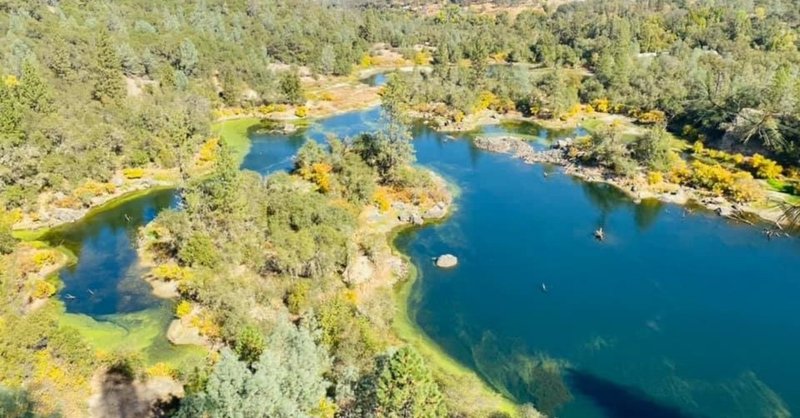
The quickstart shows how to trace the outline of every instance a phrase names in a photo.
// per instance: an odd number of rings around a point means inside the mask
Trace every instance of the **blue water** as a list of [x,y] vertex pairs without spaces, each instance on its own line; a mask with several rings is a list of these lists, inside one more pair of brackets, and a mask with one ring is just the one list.
[[[681,207],[651,201],[636,205],[609,186],[581,182],[549,167],[526,165],[509,157],[477,151],[468,140],[448,141],[431,131],[419,131],[415,144],[419,162],[440,172],[459,187],[458,210],[446,222],[400,235],[397,245],[413,258],[423,278],[416,284],[413,310],[421,327],[449,353],[478,371],[487,381],[519,402],[534,400],[525,380],[525,365],[543,360],[560,365],[574,400],[556,411],[557,417],[731,417],[787,416],[788,411],[800,411],[800,386],[796,379],[800,366],[800,303],[800,275],[796,274],[800,245],[797,239],[766,240],[757,228],[732,223],[708,214],[685,214]],[[450,271],[436,268],[430,259],[445,252],[459,256],[459,265]],[[602,226],[609,236],[603,243],[593,240],[592,231]]]
[[142,272],[134,245],[137,239],[138,228],[152,220],[163,209],[175,205],[175,194],[173,190],[160,190],[128,201],[111,209],[90,215],[76,223],[63,226],[52,231],[44,238],[54,244],[65,246],[78,257],[77,263],[64,268],[59,272],[63,285],[59,295],[64,302],[67,312],[86,314],[96,318],[111,314],[135,312],[154,307],[160,303],[151,293],[151,286],[141,279]]
[[[794,379],[800,369],[800,303],[800,275],[796,274],[800,243],[797,239],[766,240],[757,229],[698,212],[686,215],[681,207],[647,201],[637,206],[611,187],[574,180],[553,167],[526,165],[509,157],[476,150],[466,134],[455,138],[418,126],[414,132],[418,163],[435,169],[460,188],[456,212],[443,223],[409,231],[398,238],[397,245],[411,256],[422,276],[415,284],[412,311],[420,327],[449,353],[478,372],[492,386],[520,402],[533,401],[526,370],[539,361],[557,365],[574,399],[555,411],[559,417],[779,417],[800,410],[800,386]],[[69,311],[97,316],[145,309],[155,303],[138,267],[133,245],[137,229],[174,202],[172,192],[159,192],[92,216],[49,237],[68,246],[80,257],[77,264],[61,273],[65,286],[61,293]],[[265,174],[292,167],[292,156],[307,138],[322,142],[329,133],[345,138],[378,127],[381,113],[375,109],[334,117],[314,124],[292,136],[262,133],[252,135],[252,147],[241,167]],[[484,134],[500,134],[510,129],[544,146],[569,132],[552,132],[526,124],[488,127]],[[436,269],[430,258],[446,252],[459,256],[459,266],[450,270]],[[590,234],[601,225],[609,238],[600,244]]]
[[[649,201],[637,205],[608,185],[586,183],[561,174],[558,168],[526,165],[507,156],[491,154],[474,148],[467,135],[439,134],[419,125],[414,132],[418,162],[441,173],[460,189],[456,213],[443,224],[413,230],[398,237],[399,248],[411,255],[422,276],[415,286],[412,310],[420,327],[449,353],[472,368],[497,389],[520,402],[534,401],[524,370],[527,365],[542,361],[558,365],[574,399],[554,412],[559,417],[737,417],[782,416],[800,407],[800,386],[792,379],[800,368],[800,321],[800,305],[794,301],[800,289],[796,267],[800,246],[796,239],[766,240],[760,230],[699,212],[687,213],[682,207]],[[350,136],[379,126],[378,110],[337,116],[311,127],[302,135],[323,142],[327,134]],[[531,124],[505,124],[484,128],[482,135],[501,135],[511,130],[534,141],[537,147],[545,147],[558,138],[584,132],[546,130]],[[288,156],[303,142],[292,139],[290,148],[281,136],[255,136],[252,150],[262,156],[276,153]],[[459,266],[452,270],[437,269],[429,260],[447,251],[459,256]],[[609,236],[603,244],[593,239],[592,231],[602,226]],[[243,167],[258,170],[263,161],[249,157]]]
[[377,73],[365,78],[361,80],[361,82],[368,85],[372,87],[376,87],[385,85],[388,80],[388,73],[382,73]]

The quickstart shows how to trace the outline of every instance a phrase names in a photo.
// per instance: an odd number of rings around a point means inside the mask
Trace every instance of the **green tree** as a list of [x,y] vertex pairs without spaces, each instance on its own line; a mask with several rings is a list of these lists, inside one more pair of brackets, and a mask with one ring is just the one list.
[[447,411],[441,392],[430,371],[425,364],[423,359],[412,347],[406,346],[394,352],[378,369],[375,395],[377,416],[390,418],[401,417],[447,417]]
[[115,102],[123,97],[125,92],[120,60],[114,47],[111,39],[107,32],[101,32],[97,38],[95,47],[96,53],[93,76],[94,84],[92,94],[94,99],[106,104]]
[[228,349],[223,349],[221,358],[210,375],[203,391],[189,396],[182,401],[177,417],[197,417],[202,416],[211,418],[244,417],[289,418],[308,416],[326,397],[326,390],[329,384],[323,377],[330,367],[330,361],[324,349],[315,345],[313,333],[306,328],[295,326],[283,317],[271,334],[263,352],[255,363],[249,366]]
[[292,70],[282,73],[280,79],[279,88],[286,102],[293,104],[300,104],[304,103],[303,91],[300,78],[296,70]]
[[366,164],[375,169],[384,184],[398,184],[401,179],[401,169],[414,162],[414,150],[411,144],[411,134],[403,124],[389,121],[385,130],[372,133],[366,133],[359,136],[353,141],[353,148]]
[[258,329],[249,325],[242,328],[236,338],[235,346],[235,350],[238,355],[240,360],[248,364],[251,364],[257,361],[260,357],[264,349],[265,345],[264,337]]
[[636,140],[633,145],[633,153],[634,157],[644,164],[653,169],[663,171],[669,169],[671,149],[671,137],[664,127],[659,126],[647,130],[647,132]]
[[21,82],[17,88],[20,99],[22,103],[35,112],[44,113],[52,111],[53,101],[53,95],[51,90],[47,83],[43,80],[38,68],[31,60],[27,60],[23,63],[22,70],[22,77]]
[[181,43],[178,52],[178,58],[177,67],[187,75],[193,75],[199,62],[199,58],[197,50],[193,42],[189,39],[184,39]]

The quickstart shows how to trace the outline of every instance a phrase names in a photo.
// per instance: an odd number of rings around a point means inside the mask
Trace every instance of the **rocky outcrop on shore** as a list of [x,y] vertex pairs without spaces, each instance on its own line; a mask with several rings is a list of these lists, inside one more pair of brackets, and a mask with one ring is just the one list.
[[694,188],[672,184],[667,187],[655,188],[648,185],[646,181],[617,176],[601,167],[582,165],[567,155],[574,141],[569,138],[557,141],[550,149],[537,150],[527,142],[521,139],[509,136],[499,137],[478,137],[473,141],[478,148],[488,151],[513,155],[528,164],[543,163],[564,166],[564,173],[592,182],[601,182],[613,185],[625,193],[636,203],[644,199],[655,199],[665,202],[684,205],[693,202],[715,213],[719,216],[750,224],[753,224],[752,218],[759,217],[769,222],[778,223],[781,211],[749,205],[734,203],[722,197],[710,195]]
[[[520,139],[512,137],[479,137],[475,139],[475,145],[482,149],[493,152],[510,154],[530,164],[537,163],[544,163],[560,165],[567,165],[569,161],[566,156],[566,151],[569,145],[565,145],[545,150],[536,150],[528,143]],[[566,144],[572,143],[561,140]]]

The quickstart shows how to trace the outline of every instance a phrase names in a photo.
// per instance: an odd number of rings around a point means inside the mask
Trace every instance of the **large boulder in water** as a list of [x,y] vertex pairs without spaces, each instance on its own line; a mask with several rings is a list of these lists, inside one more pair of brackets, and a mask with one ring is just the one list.
[[445,254],[438,257],[436,261],[436,265],[441,268],[451,268],[456,266],[458,262],[457,257],[451,254]]

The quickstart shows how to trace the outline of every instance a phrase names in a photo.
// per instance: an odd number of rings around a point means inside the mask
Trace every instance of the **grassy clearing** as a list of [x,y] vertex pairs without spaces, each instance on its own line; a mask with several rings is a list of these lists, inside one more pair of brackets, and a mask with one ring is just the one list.
[[249,152],[251,144],[249,134],[251,129],[261,124],[261,120],[257,118],[251,117],[250,118],[234,119],[217,122],[212,125],[212,132],[220,137],[232,150],[235,160],[241,163]]

